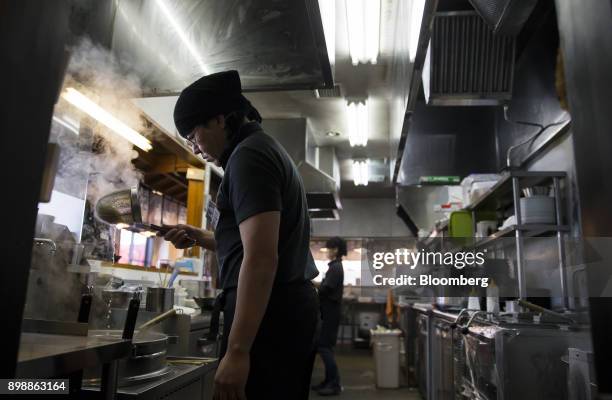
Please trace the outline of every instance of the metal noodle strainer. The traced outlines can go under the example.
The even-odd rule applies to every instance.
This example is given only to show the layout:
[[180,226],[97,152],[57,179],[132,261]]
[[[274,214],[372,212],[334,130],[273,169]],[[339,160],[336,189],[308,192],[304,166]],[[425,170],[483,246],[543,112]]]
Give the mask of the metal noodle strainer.
[[128,189],[124,189],[109,193],[98,200],[95,207],[95,216],[101,221],[111,225],[122,224],[138,230],[143,230],[164,233],[170,230],[172,226],[161,226],[143,223],[142,219],[140,194],[139,187],[137,186]]

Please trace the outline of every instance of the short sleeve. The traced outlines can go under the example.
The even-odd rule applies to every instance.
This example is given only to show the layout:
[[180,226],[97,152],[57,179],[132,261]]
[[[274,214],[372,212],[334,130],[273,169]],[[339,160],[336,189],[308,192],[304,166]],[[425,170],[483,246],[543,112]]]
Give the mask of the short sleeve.
[[282,210],[282,173],[280,168],[269,155],[255,149],[244,147],[237,149],[230,160],[229,177],[229,195],[232,207],[238,224],[252,216],[265,212]]

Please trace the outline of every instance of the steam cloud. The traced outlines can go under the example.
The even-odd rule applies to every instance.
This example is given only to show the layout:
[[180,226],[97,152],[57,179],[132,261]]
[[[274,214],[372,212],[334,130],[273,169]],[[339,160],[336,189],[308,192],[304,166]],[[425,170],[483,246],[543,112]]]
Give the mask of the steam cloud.
[[[85,200],[94,205],[99,198],[107,193],[136,185],[142,179],[142,173],[133,166],[132,160],[138,156],[131,143],[92,119],[60,97],[55,109],[50,140],[61,147],[60,162],[55,182],[54,190]],[[130,99],[141,96],[142,92],[139,79],[130,70],[129,66],[124,64],[106,49],[84,39],[71,49],[71,57],[64,83],[64,88],[74,87],[124,123],[139,132],[145,134],[150,133],[145,126],[140,113],[131,103]],[[84,277],[67,271],[67,266],[71,261],[75,238],[65,227],[52,223],[52,228],[36,234],[54,239],[58,246],[58,252],[51,254],[44,248],[35,248],[28,292],[26,315],[31,318],[74,320],[78,307]],[[112,246],[112,227],[109,233],[97,232],[89,225],[90,233],[84,252],[85,259],[91,255],[91,249]],[[65,121],[73,121],[79,130],[72,129]]]
[[[131,106],[129,99],[141,96],[142,91],[139,78],[130,72],[130,68],[103,47],[93,44],[90,40],[84,39],[73,49],[65,86],[74,85],[103,108],[134,129],[142,133],[148,130],[144,125],[138,110]],[[82,120],[104,141],[95,143],[95,153],[91,155],[87,167],[90,176],[87,191],[87,198],[94,204],[102,196],[112,191],[136,185],[143,175],[130,162],[138,156],[131,143],[92,120]]]

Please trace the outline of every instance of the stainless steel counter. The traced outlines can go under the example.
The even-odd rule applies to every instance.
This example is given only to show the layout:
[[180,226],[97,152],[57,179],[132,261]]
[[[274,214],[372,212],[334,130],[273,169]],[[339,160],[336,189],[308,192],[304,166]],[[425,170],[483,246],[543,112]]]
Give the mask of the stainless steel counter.
[[[213,381],[218,362],[214,359],[182,357],[168,357],[170,373],[161,378],[117,389],[117,399],[144,399],[148,400],[159,399],[191,399],[195,400],[206,399],[212,399]],[[95,387],[84,388],[82,398],[87,399],[94,399],[99,397],[99,388]]]
[[210,312],[204,312],[206,313],[202,314],[191,316],[191,327],[190,329],[191,331],[203,329],[208,329],[210,325],[211,317],[211,316]]
[[426,313],[430,312],[433,308],[434,307],[430,304],[426,303],[416,303],[412,304],[412,308],[413,308],[417,311],[422,313]]
[[18,357],[17,376],[27,378],[63,376],[82,369],[99,365],[127,356],[131,348],[131,341],[121,339],[65,335],[30,333],[22,333],[21,337]]
[[450,322],[455,322],[458,315],[459,315],[459,311],[445,311],[437,309],[433,309],[433,316],[441,318]]

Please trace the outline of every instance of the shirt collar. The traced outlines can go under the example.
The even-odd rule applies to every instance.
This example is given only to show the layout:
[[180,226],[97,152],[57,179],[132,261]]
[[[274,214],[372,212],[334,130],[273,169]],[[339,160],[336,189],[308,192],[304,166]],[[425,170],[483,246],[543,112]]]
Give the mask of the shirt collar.
[[225,148],[223,152],[220,157],[220,162],[221,166],[225,169],[231,155],[238,145],[242,141],[255,132],[262,131],[261,127],[259,123],[254,121],[252,121],[245,124],[240,128],[238,133],[229,138]]
[[327,265],[331,267],[332,265],[341,264],[341,260],[340,259],[336,259],[331,261]]

